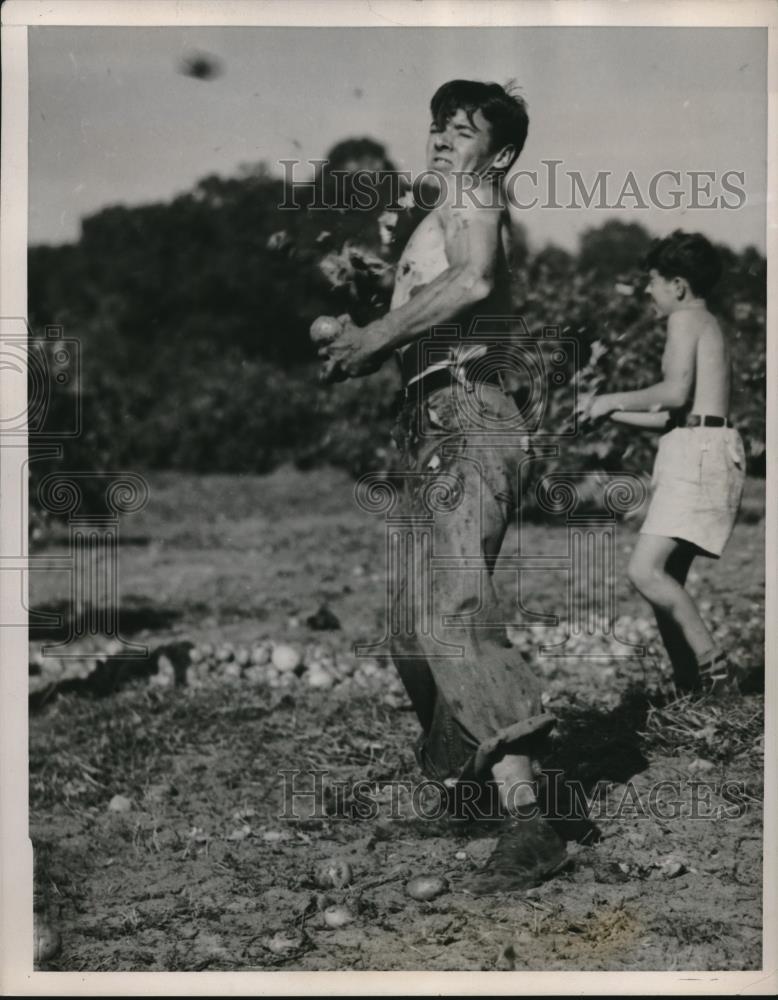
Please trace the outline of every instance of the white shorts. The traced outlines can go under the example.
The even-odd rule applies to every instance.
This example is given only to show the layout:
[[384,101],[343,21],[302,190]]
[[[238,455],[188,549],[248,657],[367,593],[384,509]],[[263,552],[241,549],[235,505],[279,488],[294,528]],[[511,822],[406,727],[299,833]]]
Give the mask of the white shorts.
[[737,429],[722,427],[674,428],[661,437],[655,461],[652,479],[652,493],[647,516],[640,532],[687,540],[700,548],[704,553],[714,557],[721,555],[732,532],[740,503],[745,480],[745,449]]

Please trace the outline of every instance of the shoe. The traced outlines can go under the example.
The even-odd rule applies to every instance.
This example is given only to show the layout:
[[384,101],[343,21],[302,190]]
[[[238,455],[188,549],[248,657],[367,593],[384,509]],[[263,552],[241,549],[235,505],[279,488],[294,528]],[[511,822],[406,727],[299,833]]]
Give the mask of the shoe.
[[699,677],[700,681],[698,693],[715,698],[739,693],[737,673],[725,652],[718,652],[708,660],[699,665]]
[[541,771],[538,777],[538,791],[537,796],[541,814],[564,842],[574,841],[584,845],[591,845],[598,842],[603,834],[588,814],[586,805],[578,797],[573,795],[570,784],[560,772]]
[[513,815],[505,821],[505,827],[499,837],[495,849],[483,868],[462,880],[459,887],[476,896],[530,889],[559,872],[568,862],[564,843],[535,807],[533,812],[526,815]]

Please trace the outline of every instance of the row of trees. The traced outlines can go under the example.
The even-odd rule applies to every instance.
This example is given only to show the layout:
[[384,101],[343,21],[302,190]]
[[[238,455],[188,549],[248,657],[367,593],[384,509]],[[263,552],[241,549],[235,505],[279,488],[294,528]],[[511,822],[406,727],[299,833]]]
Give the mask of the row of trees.
[[[47,422],[51,432],[80,393],[84,433],[66,443],[63,456],[33,463],[34,480],[50,470],[174,468],[201,471],[265,472],[283,460],[309,465],[331,461],[357,472],[391,464],[390,432],[398,383],[391,366],[364,380],[320,388],[308,328],[314,316],[343,309],[342,292],[322,275],[321,258],[336,256],[346,243],[380,253],[381,203],[369,211],[343,211],[310,207],[292,211],[278,208],[289,192],[261,165],[230,178],[208,177],[171,202],[132,208],[113,206],[84,219],[80,240],[70,245],[32,247],[29,254],[29,313],[33,337],[44,338],[46,327],[56,323],[82,347],[79,386],[54,390]],[[520,231],[514,263],[514,306],[534,334],[552,324],[579,343],[581,364],[586,364],[596,343],[597,371],[611,388],[632,388],[658,376],[663,331],[643,302],[640,261],[652,238],[640,225],[610,221],[583,234],[576,255],[552,246],[531,255]],[[755,249],[738,253],[721,246],[726,274],[714,304],[732,339],[736,375],[733,412],[746,437],[752,472],[764,468],[765,332],[765,260]],[[611,425],[572,441],[564,462],[578,468],[646,467],[651,461],[652,439]],[[382,147],[370,140],[348,140],[329,152],[330,169],[393,169]],[[559,420],[567,401],[552,388],[546,420]],[[408,233],[418,217],[406,212]]]

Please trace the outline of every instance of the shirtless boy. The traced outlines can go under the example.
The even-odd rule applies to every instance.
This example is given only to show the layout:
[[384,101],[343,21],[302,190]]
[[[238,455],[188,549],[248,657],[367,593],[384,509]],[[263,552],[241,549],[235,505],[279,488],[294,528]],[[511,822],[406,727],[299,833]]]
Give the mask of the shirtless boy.
[[744,486],[745,457],[742,439],[729,420],[730,368],[728,344],[718,323],[706,306],[705,298],[718,280],[720,265],[715,249],[703,236],[677,231],[663,240],[655,241],[645,261],[650,276],[647,289],[658,315],[667,317],[667,338],[660,382],[644,389],[595,396],[587,415],[592,419],[607,416],[620,423],[666,430],[659,443],[652,479],[653,492],[647,516],[627,570],[632,583],[652,607],[673,668],[676,688],[680,694],[725,688],[735,679],[725,651],[718,649],[684,583],[696,555],[719,558],[731,534]]
[[[431,572],[429,563],[417,558],[401,568],[396,582],[396,610],[412,607],[414,625],[395,636],[391,654],[423,728],[415,753],[424,774],[455,789],[496,783],[504,815],[497,847],[484,868],[471,876],[464,886],[475,894],[526,888],[555,873],[565,862],[565,844],[541,814],[535,798],[531,757],[555,720],[541,710],[539,684],[519,652],[508,643],[492,584],[492,573],[513,510],[517,505],[518,466],[525,457],[515,401],[502,390],[500,363],[476,334],[467,336],[472,320],[509,314],[508,262],[510,225],[500,180],[522,150],[529,124],[525,104],[496,84],[456,80],[443,85],[432,98],[426,165],[439,184],[439,204],[417,227],[400,258],[390,312],[361,329],[344,317],[341,331],[317,336],[327,381],[354,378],[376,370],[391,354],[399,358],[405,399],[396,434],[407,474],[401,510],[418,525],[429,521],[433,491],[451,500],[434,508],[434,556],[453,556],[451,570]],[[448,340],[440,335],[440,326],[455,328]]]

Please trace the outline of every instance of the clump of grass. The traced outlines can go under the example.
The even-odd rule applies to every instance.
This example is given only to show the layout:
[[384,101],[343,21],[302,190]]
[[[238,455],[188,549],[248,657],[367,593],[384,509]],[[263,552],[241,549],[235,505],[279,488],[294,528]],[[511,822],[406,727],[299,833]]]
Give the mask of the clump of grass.
[[709,698],[696,700],[690,695],[661,706],[652,706],[647,715],[644,729],[639,733],[647,749],[658,754],[673,756],[685,754],[714,761],[730,761],[740,758],[748,758],[751,763],[757,764],[761,761],[764,750],[764,703],[762,698],[733,696],[720,701]]

